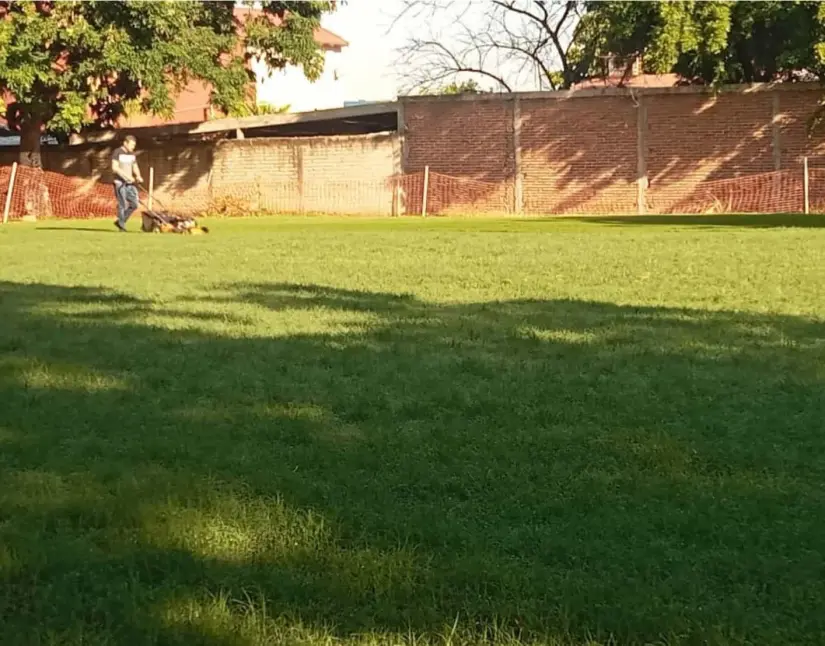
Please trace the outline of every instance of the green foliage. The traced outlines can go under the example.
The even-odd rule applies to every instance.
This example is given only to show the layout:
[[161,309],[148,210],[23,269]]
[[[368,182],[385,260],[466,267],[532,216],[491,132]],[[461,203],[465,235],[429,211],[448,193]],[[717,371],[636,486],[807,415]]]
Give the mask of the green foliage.
[[483,88],[473,78],[462,82],[455,82],[439,87],[422,90],[421,95],[451,95],[466,94],[480,94],[490,91]]
[[590,2],[577,32],[577,48],[594,52],[590,73],[598,73],[595,63],[602,55],[613,54],[621,59],[643,55],[645,71],[657,73],[676,72],[688,83],[734,83],[791,80],[803,73],[820,76],[825,68],[824,25],[825,11],[819,2],[752,2],[731,0],[708,2],[687,0],[671,2],[632,2],[628,1]]
[[234,117],[260,116],[267,115],[282,114],[289,111],[290,105],[278,106],[272,104],[264,103],[246,102],[232,107],[229,112],[229,116]]
[[[320,19],[324,13],[332,11],[336,8],[336,2],[327,0],[263,2],[263,7],[268,14],[247,23],[247,45],[261,55],[273,69],[280,69],[290,64],[301,64],[308,79],[317,80],[323,71],[324,57],[314,38],[314,31],[320,23]],[[274,29],[269,16],[275,16],[283,27]]]
[[335,9],[335,2],[265,2],[266,15],[254,20],[243,37],[238,34],[233,16],[234,2],[142,2],[131,0],[114,2],[69,0],[62,2],[0,2],[0,88],[16,97],[6,110],[11,127],[22,130],[28,127],[66,132],[75,131],[94,122],[105,125],[115,122],[129,102],[138,102],[140,110],[171,117],[177,93],[192,77],[209,82],[213,86],[212,103],[226,112],[244,103],[251,75],[246,62],[251,47],[274,68],[292,64],[303,66],[308,78],[316,78],[323,68],[323,55],[313,36],[323,13]]

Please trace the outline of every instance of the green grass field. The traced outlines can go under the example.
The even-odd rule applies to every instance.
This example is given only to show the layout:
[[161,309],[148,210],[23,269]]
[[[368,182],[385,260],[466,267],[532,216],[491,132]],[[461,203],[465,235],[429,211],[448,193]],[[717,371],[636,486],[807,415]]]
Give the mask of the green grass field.
[[212,222],[209,236],[117,234],[109,222],[0,225],[0,645],[19,646],[351,644],[708,644],[825,644],[825,226],[812,217],[702,220],[540,221],[265,219]]

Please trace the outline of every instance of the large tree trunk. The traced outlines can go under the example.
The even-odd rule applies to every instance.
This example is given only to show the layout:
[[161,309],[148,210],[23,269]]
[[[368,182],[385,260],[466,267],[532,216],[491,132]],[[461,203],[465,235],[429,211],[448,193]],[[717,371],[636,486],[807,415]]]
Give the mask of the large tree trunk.
[[[52,205],[48,187],[43,169],[40,138],[43,124],[39,121],[23,122],[20,133],[21,140],[19,164],[20,168],[19,194],[23,201],[23,220],[35,220],[39,217],[47,218],[52,216]],[[19,193],[17,188],[14,193]]]
[[42,169],[41,144],[41,136],[42,124],[36,121],[26,121],[21,124],[20,137],[21,135],[19,164],[22,166]]

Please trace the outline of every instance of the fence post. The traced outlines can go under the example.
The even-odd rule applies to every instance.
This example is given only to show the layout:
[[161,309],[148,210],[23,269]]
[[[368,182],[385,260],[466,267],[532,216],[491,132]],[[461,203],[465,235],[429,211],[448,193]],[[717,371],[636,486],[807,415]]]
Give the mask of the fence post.
[[647,165],[647,132],[648,128],[647,107],[643,96],[640,95],[637,99],[633,99],[637,102],[637,132],[636,136],[637,148],[637,176],[636,174],[637,194],[636,198],[637,204],[637,215],[645,215],[647,211],[647,190],[648,186]]
[[15,181],[18,163],[14,161],[12,167],[3,214],[3,224],[6,224],[8,220],[11,202]]
[[809,178],[808,159],[806,156],[803,160],[804,178],[803,184],[804,198],[804,213],[808,215],[810,211],[809,194]]
[[427,217],[427,203],[428,199],[429,179],[429,166],[425,166],[424,177],[423,193],[422,206],[422,217]]
[[513,147],[514,169],[514,191],[513,200],[514,212],[519,215],[523,214],[524,210],[524,185],[522,173],[522,139],[521,135],[522,125],[521,107],[519,95],[515,94],[513,98]]
[[153,208],[153,200],[154,178],[154,167],[150,165],[149,174],[149,179],[148,202],[148,209],[150,212]]
[[395,218],[400,216],[400,206],[401,202],[400,197],[400,177],[396,176],[393,186],[393,197],[392,214]]

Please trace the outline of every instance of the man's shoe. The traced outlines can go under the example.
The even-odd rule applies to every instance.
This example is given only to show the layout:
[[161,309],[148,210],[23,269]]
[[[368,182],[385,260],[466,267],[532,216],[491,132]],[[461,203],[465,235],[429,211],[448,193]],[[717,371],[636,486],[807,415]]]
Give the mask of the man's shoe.
[[115,220],[114,225],[120,232],[125,232],[127,231],[124,225],[122,225],[119,221]]

